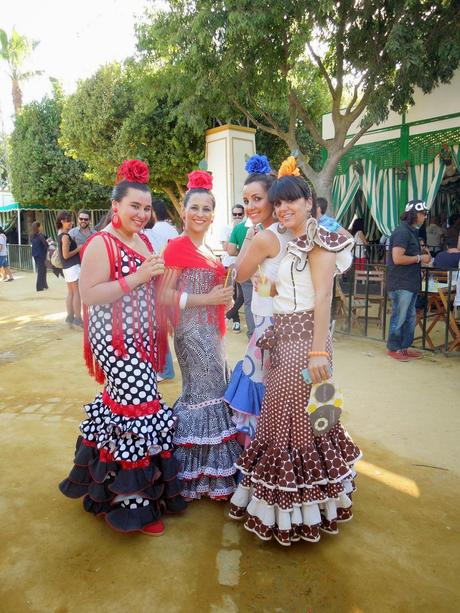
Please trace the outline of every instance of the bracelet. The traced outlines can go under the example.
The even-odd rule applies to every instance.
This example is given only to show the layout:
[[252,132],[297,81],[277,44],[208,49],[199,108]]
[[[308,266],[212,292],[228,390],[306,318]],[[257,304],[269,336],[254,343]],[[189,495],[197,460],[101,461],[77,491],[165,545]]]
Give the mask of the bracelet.
[[417,263],[416,261],[417,265],[419,263],[421,263],[422,257],[419,253],[417,256]]
[[122,276],[118,278],[118,282],[121,288],[123,293],[126,294],[130,293],[131,289],[130,289],[126,280],[124,276]]
[[319,351],[312,351],[308,352],[308,354],[309,357],[318,357],[322,356],[325,357],[329,357],[329,353],[324,351],[325,352]]
[[188,293],[184,292],[182,292],[179,301],[179,307],[182,311],[183,310],[186,308],[186,304],[188,299]]

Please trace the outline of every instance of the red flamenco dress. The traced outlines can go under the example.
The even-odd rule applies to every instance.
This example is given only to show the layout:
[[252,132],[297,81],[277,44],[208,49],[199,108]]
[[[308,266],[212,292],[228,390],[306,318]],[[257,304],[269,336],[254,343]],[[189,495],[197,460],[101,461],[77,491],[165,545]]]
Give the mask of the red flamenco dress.
[[[157,333],[155,317],[155,282],[151,281],[138,287],[112,304],[103,304],[85,308],[85,359],[90,372],[98,382],[105,383],[104,390],[93,401],[84,407],[87,417],[80,425],[81,436],[77,440],[74,464],[69,476],[58,486],[62,493],[71,498],[82,497],[85,510],[98,516],[104,514],[106,522],[114,529],[123,532],[139,531],[160,519],[162,511],[179,512],[187,507],[180,494],[181,484],[177,477],[177,465],[173,453],[173,439],[175,420],[171,410],[163,401],[157,387],[157,373],[165,348],[165,338]],[[145,258],[107,232],[101,232],[93,236],[101,236],[105,243],[110,263],[112,280],[131,274],[142,264]],[[151,244],[142,236],[151,252]]]

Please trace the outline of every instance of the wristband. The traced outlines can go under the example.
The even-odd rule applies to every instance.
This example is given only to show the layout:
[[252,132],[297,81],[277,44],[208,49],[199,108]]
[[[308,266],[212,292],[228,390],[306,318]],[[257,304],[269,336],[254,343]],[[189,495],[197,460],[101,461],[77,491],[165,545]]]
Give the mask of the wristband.
[[183,310],[186,308],[186,304],[188,299],[188,293],[184,292],[182,292],[179,301],[179,307],[182,311]]
[[417,256],[417,263],[421,263],[422,259],[422,257],[419,253]]
[[130,293],[131,290],[130,289],[126,280],[124,276],[122,276],[118,278],[118,282],[121,288],[123,293],[126,294]]
[[329,353],[324,351],[325,352],[319,351],[312,351],[308,352],[308,354],[309,357],[318,357],[322,356],[325,357],[329,357]]

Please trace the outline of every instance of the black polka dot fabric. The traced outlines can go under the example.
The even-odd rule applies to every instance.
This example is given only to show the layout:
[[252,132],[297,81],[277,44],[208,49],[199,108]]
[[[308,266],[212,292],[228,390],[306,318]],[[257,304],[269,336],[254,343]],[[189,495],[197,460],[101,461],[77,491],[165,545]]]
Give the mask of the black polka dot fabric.
[[[134,317],[141,331],[146,354],[150,355],[146,293],[142,286],[136,294],[136,300],[129,294],[122,297],[122,321],[126,352],[123,357],[112,347],[112,305],[96,305],[91,310],[89,321],[89,338],[92,351],[106,378],[105,391],[84,407],[87,417],[80,425],[81,436],[78,441],[74,467],[69,476],[60,486],[61,491],[70,498],[85,495],[84,507],[88,512],[106,515],[106,520],[115,530],[134,531],[158,519],[163,508],[172,508],[176,511],[185,509],[185,503],[179,495],[181,485],[177,479],[177,468],[172,445],[175,422],[172,411],[162,400],[157,387],[157,376],[152,364],[141,357],[138,348],[138,339],[134,339]],[[134,271],[144,259],[127,249],[120,248],[121,269],[124,276]],[[102,501],[101,492],[105,493]]]

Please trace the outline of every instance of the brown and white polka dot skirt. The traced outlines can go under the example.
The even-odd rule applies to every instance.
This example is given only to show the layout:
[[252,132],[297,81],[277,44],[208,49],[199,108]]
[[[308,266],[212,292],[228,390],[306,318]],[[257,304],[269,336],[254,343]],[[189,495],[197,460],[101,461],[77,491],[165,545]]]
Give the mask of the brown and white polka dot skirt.
[[[236,519],[246,518],[245,527],[264,540],[274,538],[284,546],[301,539],[313,542],[319,541],[320,530],[336,534],[338,522],[351,520],[351,494],[354,490],[354,476],[353,465],[362,454],[339,422],[323,436],[315,436],[306,409],[312,387],[304,382],[301,371],[308,367],[308,355],[313,341],[313,310],[299,313],[275,315],[273,328],[266,332],[265,347],[270,347],[271,367],[267,378],[265,395],[255,437],[236,463],[244,476],[231,501],[230,516]],[[330,337],[326,349],[333,355]]]

